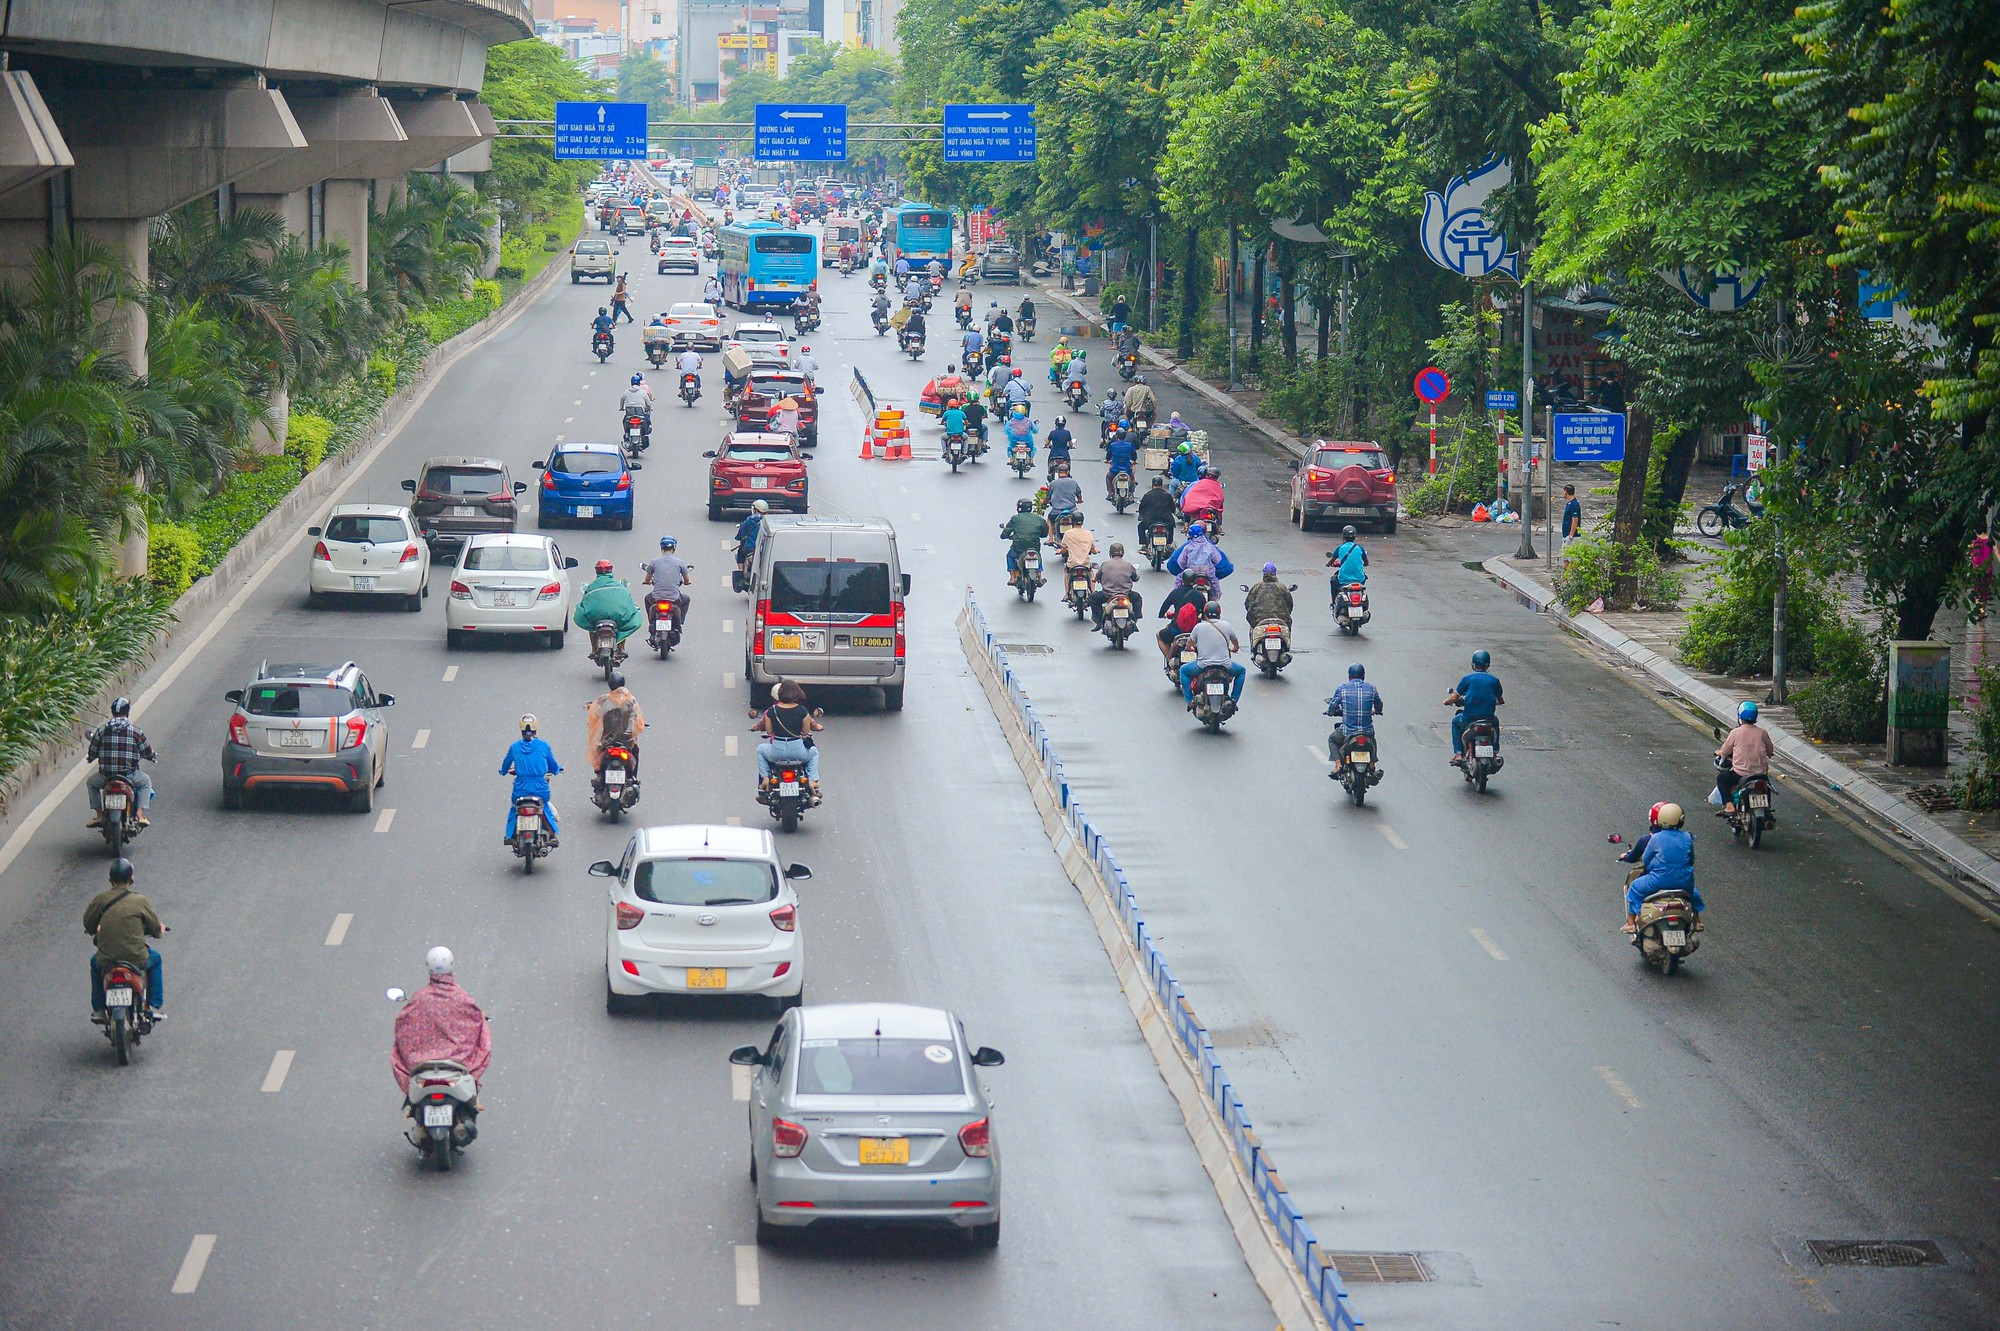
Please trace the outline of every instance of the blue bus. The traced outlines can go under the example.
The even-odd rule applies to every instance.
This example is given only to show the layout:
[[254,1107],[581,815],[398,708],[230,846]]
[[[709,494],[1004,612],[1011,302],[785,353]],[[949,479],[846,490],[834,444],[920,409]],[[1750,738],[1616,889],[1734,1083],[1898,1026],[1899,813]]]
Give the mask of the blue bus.
[[907,258],[913,269],[921,269],[935,258],[950,269],[954,235],[951,211],[924,203],[905,201],[894,210],[889,229],[889,251],[887,260],[892,269],[899,258]]
[[819,274],[818,241],[812,233],[784,228],[771,221],[747,220],[724,227],[719,233],[720,255],[718,270],[725,304],[747,311],[760,307],[786,308],[816,287]]

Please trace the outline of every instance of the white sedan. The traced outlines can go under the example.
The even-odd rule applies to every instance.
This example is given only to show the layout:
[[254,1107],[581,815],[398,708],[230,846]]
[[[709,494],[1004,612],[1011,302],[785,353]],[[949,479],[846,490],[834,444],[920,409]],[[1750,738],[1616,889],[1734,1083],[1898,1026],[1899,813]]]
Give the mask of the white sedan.
[[725,348],[740,348],[754,363],[764,365],[790,365],[789,337],[781,325],[774,322],[746,320],[738,323],[724,344]]
[[672,305],[662,321],[669,331],[671,343],[676,350],[690,347],[703,351],[720,351],[722,347],[721,319],[715,307],[705,302],[680,302]]
[[520,532],[471,535],[460,553],[446,602],[446,643],[448,650],[468,645],[475,638],[536,633],[557,649],[562,647],[573,603],[569,571],[577,566],[577,559],[564,557],[553,538]]
[[345,504],[334,507],[324,525],[308,528],[308,535],[317,538],[308,564],[308,603],[318,604],[331,595],[380,595],[402,597],[404,608],[417,613],[429,591],[430,551],[408,507],[376,504]]
[[806,865],[782,865],[770,830],[705,824],[647,827],[634,834],[618,864],[600,860],[588,872],[610,879],[606,958],[607,1010],[615,1015],[635,1009],[647,995],[765,995],[783,1009],[800,1005],[805,988],[804,944],[793,881],[812,877]]

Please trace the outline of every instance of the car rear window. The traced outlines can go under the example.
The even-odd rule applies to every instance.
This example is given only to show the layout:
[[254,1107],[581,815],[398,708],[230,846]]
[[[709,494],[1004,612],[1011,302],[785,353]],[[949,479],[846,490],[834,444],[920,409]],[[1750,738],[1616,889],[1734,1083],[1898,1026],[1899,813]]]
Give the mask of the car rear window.
[[603,241],[583,241],[578,243],[576,251],[579,255],[605,255],[610,253],[609,246]]
[[724,460],[741,462],[762,463],[790,461],[793,455],[789,447],[773,445],[771,446],[729,446],[724,455]]
[[633,890],[641,900],[667,905],[710,907],[737,904],[756,904],[771,901],[778,895],[777,877],[769,864],[759,862],[716,858],[644,860],[635,868]]
[[865,1037],[841,1039],[803,1039],[799,1051],[797,1090],[801,1095],[962,1095],[965,1085],[956,1051],[950,1043],[938,1040]]
[[888,614],[892,611],[889,566],[881,562],[780,561],[775,564],[772,575],[771,606],[775,612],[794,614],[839,614],[862,615]]
[[477,496],[483,497],[502,493],[506,488],[502,473],[484,468],[437,467],[426,471],[420,489],[422,493],[433,496],[441,495],[457,497]]
[[624,469],[621,458],[611,453],[579,451],[575,452],[559,452],[550,458],[548,467],[550,471],[576,475],[595,475],[620,472]]
[[325,539],[342,542],[384,544],[406,541],[410,536],[402,518],[393,516],[339,515],[330,518],[324,530]]
[[354,709],[354,695],[347,689],[339,686],[287,683],[258,683],[245,691],[245,710],[252,715],[288,717],[319,718],[342,716]]
[[473,545],[465,553],[461,566],[468,571],[482,571],[542,572],[549,568],[549,558],[545,547],[504,544]]
[[776,329],[763,329],[744,327],[739,327],[733,335],[735,340],[745,343],[781,343],[784,339],[783,331]]
[[1316,453],[1313,465],[1325,469],[1335,469],[1356,466],[1377,470],[1385,469],[1387,465],[1383,453],[1377,450],[1341,450],[1323,449]]

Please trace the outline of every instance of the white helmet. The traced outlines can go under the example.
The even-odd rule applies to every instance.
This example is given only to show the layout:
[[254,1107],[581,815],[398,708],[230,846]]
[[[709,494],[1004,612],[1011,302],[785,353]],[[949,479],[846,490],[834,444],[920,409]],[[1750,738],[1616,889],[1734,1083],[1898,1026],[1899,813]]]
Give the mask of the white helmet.
[[434,946],[426,953],[426,966],[432,976],[453,974],[455,959],[451,950],[443,946]]
[[531,713],[521,715],[518,729],[529,732],[536,731],[538,727],[537,718]]

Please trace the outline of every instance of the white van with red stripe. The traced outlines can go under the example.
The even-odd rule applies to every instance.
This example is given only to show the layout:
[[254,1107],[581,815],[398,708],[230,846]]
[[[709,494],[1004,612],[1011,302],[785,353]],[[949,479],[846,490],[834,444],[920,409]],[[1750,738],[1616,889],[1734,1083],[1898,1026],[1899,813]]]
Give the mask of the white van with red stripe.
[[751,572],[752,613],[746,624],[745,675],[760,705],[777,682],[788,679],[808,687],[881,687],[887,710],[902,709],[906,674],[905,602],[912,580],[901,570],[895,531],[885,519],[770,515],[764,521]]

